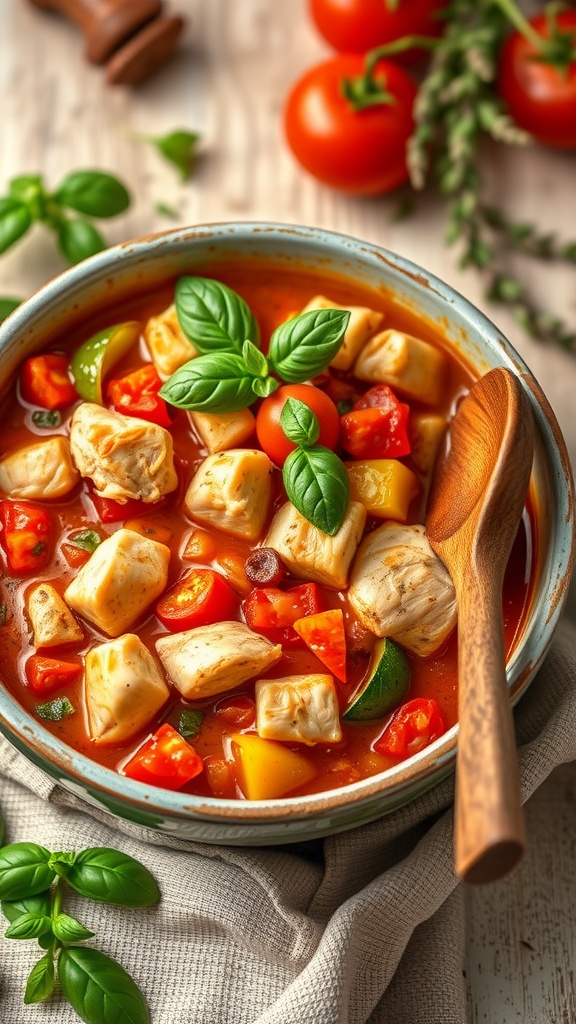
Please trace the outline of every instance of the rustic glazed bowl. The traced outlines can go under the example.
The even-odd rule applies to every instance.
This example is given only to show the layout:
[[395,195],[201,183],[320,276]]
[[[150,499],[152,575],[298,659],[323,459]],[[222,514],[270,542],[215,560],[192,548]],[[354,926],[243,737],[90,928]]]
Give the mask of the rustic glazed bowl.
[[[0,383],[5,391],[21,360],[46,346],[64,330],[76,327],[102,307],[144,296],[181,273],[217,272],[218,262],[243,261],[261,265],[264,259],[279,267],[347,277],[376,290],[392,291],[397,300],[439,325],[453,347],[479,376],[496,366],[508,367],[520,378],[532,404],[536,425],[536,448],[531,485],[536,524],[536,582],[521,633],[507,667],[511,702],[515,703],[525,691],[548,650],[567,593],[574,551],[573,484],[566,448],[550,406],[527,367],[493,324],[455,291],[419,267],[387,251],[346,236],[315,229],[283,225],[238,223],[200,226],[165,233],[110,248],[60,275],[17,309],[0,328]],[[0,683],[0,729],[15,747],[68,790],[115,815],[188,839],[214,844],[259,845],[308,840],[359,826],[386,814],[432,787],[454,769],[458,731],[457,726],[415,757],[376,776],[323,794],[271,801],[229,801],[148,788],[95,763],[58,740],[20,706]]]

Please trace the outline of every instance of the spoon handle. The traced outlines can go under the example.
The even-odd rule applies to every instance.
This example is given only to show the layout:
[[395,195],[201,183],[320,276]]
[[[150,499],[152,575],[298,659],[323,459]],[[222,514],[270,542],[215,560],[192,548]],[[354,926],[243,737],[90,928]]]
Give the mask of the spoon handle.
[[501,582],[488,572],[480,578],[472,571],[466,577],[458,595],[459,623],[458,632],[459,654],[459,734],[456,779],[455,818],[455,857],[457,874],[467,882],[482,883],[496,880],[513,868],[521,857],[525,844],[525,831],[521,804],[514,729],[506,679],[501,592]]

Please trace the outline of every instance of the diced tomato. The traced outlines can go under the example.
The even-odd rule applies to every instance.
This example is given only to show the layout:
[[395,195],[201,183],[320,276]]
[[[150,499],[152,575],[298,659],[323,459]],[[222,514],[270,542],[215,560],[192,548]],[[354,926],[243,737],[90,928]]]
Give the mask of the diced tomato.
[[401,760],[413,755],[422,750],[445,732],[445,725],[437,702],[432,698],[415,698],[398,708],[384,731],[374,744],[374,750],[381,754],[396,759]]
[[23,364],[20,376],[20,393],[23,400],[31,404],[47,409],[57,409],[75,402],[78,397],[76,390],[68,374],[68,357],[60,354],[47,354],[27,359]]
[[107,388],[107,395],[115,410],[124,414],[142,418],[166,428],[170,427],[172,423],[167,404],[158,394],[162,383],[154,365],[150,363],[124,377],[110,381]]
[[213,755],[210,755],[204,759],[204,769],[207,782],[213,796],[226,799],[233,799],[237,796],[235,778],[231,766],[222,758],[217,757]]
[[299,645],[302,641],[292,625],[299,619],[322,611],[322,597],[317,583],[306,583],[284,590],[277,588],[254,588],[243,601],[243,610],[246,623],[251,629],[264,635],[273,642],[288,645]]
[[357,401],[352,410],[341,417],[341,442],[344,449],[358,459],[397,458],[410,453],[410,444],[407,432],[409,406],[399,401],[387,384],[379,384],[369,390]]
[[124,774],[130,778],[141,782],[171,790],[179,789],[202,771],[204,762],[191,745],[187,743],[171,725],[165,722],[139,749],[123,769]]
[[[130,499],[123,504],[112,499],[104,498],[92,491],[91,498],[100,521],[106,523],[124,521],[128,519],[135,518],[145,515],[150,512],[150,505],[138,499]],[[154,505],[155,511],[158,507],[158,503]]]
[[43,695],[71,683],[78,678],[82,671],[82,664],[75,662],[69,662],[37,655],[33,655],[26,661],[25,668],[26,677],[31,687],[36,694]]
[[299,619],[294,624],[294,629],[310,649],[337,678],[344,682],[346,681],[346,642],[343,613],[341,609],[331,609],[326,611]]
[[43,570],[48,564],[52,556],[52,523],[49,513],[44,509],[25,502],[5,500],[0,503],[0,518],[3,528],[0,539],[6,553],[9,567],[13,573],[20,574]]
[[156,605],[155,611],[158,618],[167,629],[176,632],[233,618],[237,608],[237,599],[235,593],[222,575],[209,568],[194,568],[173,587],[161,596]]
[[228,724],[236,729],[246,729],[251,727],[255,724],[256,712],[254,700],[247,696],[243,695],[237,695],[239,696],[226,698],[217,703],[214,709],[216,714]]

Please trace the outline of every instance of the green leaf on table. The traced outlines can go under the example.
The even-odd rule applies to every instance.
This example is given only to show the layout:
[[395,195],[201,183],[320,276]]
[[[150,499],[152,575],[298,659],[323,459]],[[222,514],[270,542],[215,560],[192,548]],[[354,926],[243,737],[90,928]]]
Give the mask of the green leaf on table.
[[188,739],[195,737],[199,732],[204,716],[202,711],[191,709],[185,709],[180,713],[178,721],[178,731],[181,736]]
[[193,173],[197,144],[200,138],[199,134],[182,129],[173,131],[163,136],[155,137],[149,137],[148,140],[168,162],[172,164],[180,173],[182,182],[188,180]]
[[147,1004],[141,991],[131,977],[118,963],[95,949],[73,946],[62,949],[58,963],[58,977],[65,996],[81,1019],[89,1024],[148,1024],[149,1018]]
[[72,172],[64,178],[54,195],[54,199],[62,206],[92,217],[105,218],[115,216],[125,211],[130,205],[130,194],[122,182],[114,176],[104,172],[92,170],[81,170]]
[[192,359],[181,367],[164,383],[159,393],[168,403],[180,408],[206,412],[233,412],[246,408],[255,400],[252,385],[254,378],[247,370],[244,362],[241,357],[229,352],[214,353]]
[[82,941],[92,937],[96,934],[90,931],[74,918],[64,913],[60,913],[52,920],[52,927],[53,933],[58,940],[65,943]]
[[16,198],[2,198],[0,202],[0,254],[4,252],[23,236],[29,228],[32,222],[32,215],[26,204]]
[[33,968],[28,978],[23,1002],[27,1005],[43,1001],[51,995],[54,989],[54,964],[52,952],[49,952],[42,957]]
[[280,425],[287,439],[299,446],[306,448],[316,444],[320,434],[320,425],[317,417],[311,409],[303,402],[293,398],[288,398],[283,407],[280,416]]
[[100,232],[89,222],[79,218],[73,219],[64,218],[59,223],[57,228],[58,244],[60,251],[71,264],[76,264],[106,248],[106,243]]
[[78,892],[87,898],[128,907],[145,907],[156,903],[160,897],[160,892],[155,879],[144,865],[130,856],[117,850],[97,847],[84,850],[77,855],[74,863],[66,875],[67,882]]
[[273,333],[270,341],[269,358],[273,368],[283,380],[292,383],[301,383],[315,376],[326,368],[340,349],[350,318],[350,312],[346,310],[324,309],[310,311],[292,318],[279,326]]
[[1,324],[24,300],[10,297],[0,297],[0,322]]
[[52,922],[51,918],[45,915],[34,912],[24,913],[11,923],[5,933],[6,937],[12,939],[26,940],[36,938],[52,930]]
[[0,900],[15,901],[25,899],[38,893],[42,893],[49,888],[54,879],[54,872],[49,865],[50,852],[38,844],[22,842],[0,848]]
[[164,202],[159,202],[155,204],[155,212],[160,215],[176,220],[180,219],[180,212],[176,209],[168,204]]
[[74,713],[75,709],[68,697],[62,696],[45,703],[36,705],[34,709],[39,718],[49,721],[57,722]]
[[330,450],[321,446],[314,446],[309,448],[298,448],[289,455],[284,464],[282,473],[284,485],[289,499],[303,517],[323,532],[331,536],[335,535],[340,528],[345,517],[348,506],[350,489],[349,476],[341,460]]
[[49,889],[45,891],[17,900],[2,900],[1,905],[2,912],[9,922],[13,922],[25,914],[33,913],[39,915],[49,916],[51,911],[51,893]]
[[241,354],[245,340],[249,340],[257,345],[259,338],[259,330],[253,315],[246,303],[236,292],[220,282],[209,278],[186,276],[178,280],[175,291],[175,303],[178,321],[184,333],[201,354],[216,351],[229,351]]

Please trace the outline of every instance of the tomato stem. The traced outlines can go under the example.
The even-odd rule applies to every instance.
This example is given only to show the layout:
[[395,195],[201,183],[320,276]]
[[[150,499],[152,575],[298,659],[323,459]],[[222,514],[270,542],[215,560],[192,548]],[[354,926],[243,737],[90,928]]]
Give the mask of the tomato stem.
[[514,0],[494,0],[495,4],[499,7],[514,27],[519,31],[522,36],[539,50],[542,49],[545,41],[533,27],[517,6]]
[[564,9],[564,4],[554,1],[546,6],[544,11],[547,25],[547,36],[540,35],[515,4],[515,0],[493,0],[521,35],[536,49],[537,54],[533,59],[538,60],[556,67],[562,73],[566,74],[571,63],[576,60],[576,33],[563,31],[559,27],[557,20],[558,13]]

